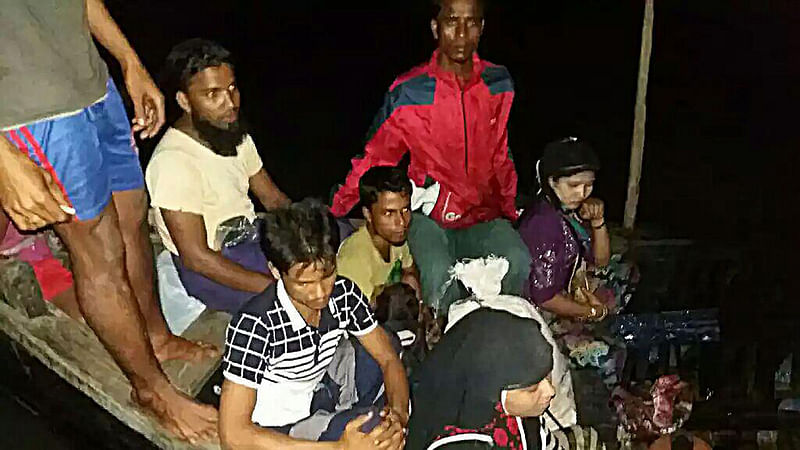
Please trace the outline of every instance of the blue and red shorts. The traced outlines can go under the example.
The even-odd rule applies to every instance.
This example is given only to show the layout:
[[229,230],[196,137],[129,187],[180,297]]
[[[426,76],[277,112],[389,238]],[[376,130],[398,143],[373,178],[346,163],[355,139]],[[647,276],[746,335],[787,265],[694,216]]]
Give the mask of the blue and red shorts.
[[3,132],[5,136],[38,165],[49,172],[75,210],[77,219],[88,220],[97,217],[109,203],[113,192],[140,189],[144,189],[144,179],[136,145],[122,100],[113,80],[109,77],[106,96],[99,101],[72,115],[36,122]]

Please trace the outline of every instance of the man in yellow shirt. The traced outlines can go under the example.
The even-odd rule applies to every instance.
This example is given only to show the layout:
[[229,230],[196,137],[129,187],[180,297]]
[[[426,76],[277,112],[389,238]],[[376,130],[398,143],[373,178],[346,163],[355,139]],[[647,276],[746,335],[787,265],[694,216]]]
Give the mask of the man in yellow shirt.
[[359,182],[359,194],[366,223],[342,243],[337,256],[337,263],[339,274],[355,282],[369,300],[372,307],[375,308],[375,300],[385,286],[400,282],[408,284],[419,293],[419,275],[406,242],[411,217],[410,204],[412,186],[406,174],[400,169],[393,167],[374,167],[365,172]]

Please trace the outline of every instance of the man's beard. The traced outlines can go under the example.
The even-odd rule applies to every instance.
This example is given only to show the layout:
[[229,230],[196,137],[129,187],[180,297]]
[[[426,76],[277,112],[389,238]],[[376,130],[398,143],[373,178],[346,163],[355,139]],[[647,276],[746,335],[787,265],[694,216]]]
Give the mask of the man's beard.
[[210,121],[198,116],[193,115],[192,119],[194,128],[198,131],[199,137],[209,144],[212,151],[221,156],[233,156],[237,155],[237,148],[243,141],[247,133],[247,128],[245,123],[240,116],[236,121],[229,123],[226,129],[221,128]]

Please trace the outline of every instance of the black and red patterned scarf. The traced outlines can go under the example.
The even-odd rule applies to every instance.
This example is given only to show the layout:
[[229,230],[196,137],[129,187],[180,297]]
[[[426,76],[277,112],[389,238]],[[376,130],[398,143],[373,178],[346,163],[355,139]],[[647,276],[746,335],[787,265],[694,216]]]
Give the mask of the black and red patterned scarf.
[[[482,309],[469,314],[448,331],[426,359],[412,379],[414,406],[409,428],[408,449],[415,450],[425,449],[435,441],[446,438],[450,435],[474,435],[478,440],[496,445],[505,443],[505,448],[538,449],[540,440],[539,419],[535,418],[520,421],[504,414],[499,404],[502,391],[535,385],[552,371],[552,349],[540,332],[538,321],[518,317],[502,311]],[[520,430],[519,422],[525,422],[524,430]],[[522,446],[516,446],[523,440],[527,442]]]

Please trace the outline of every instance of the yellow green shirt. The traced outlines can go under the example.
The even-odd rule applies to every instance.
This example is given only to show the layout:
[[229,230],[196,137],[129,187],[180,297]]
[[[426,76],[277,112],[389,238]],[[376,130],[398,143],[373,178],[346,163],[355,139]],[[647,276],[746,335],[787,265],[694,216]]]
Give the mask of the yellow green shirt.
[[366,226],[362,226],[341,244],[337,257],[337,266],[339,274],[354,281],[372,304],[375,295],[379,294],[384,285],[392,284],[400,281],[402,274],[402,270],[413,266],[413,260],[407,244],[391,247],[389,262],[385,261],[373,244]]

